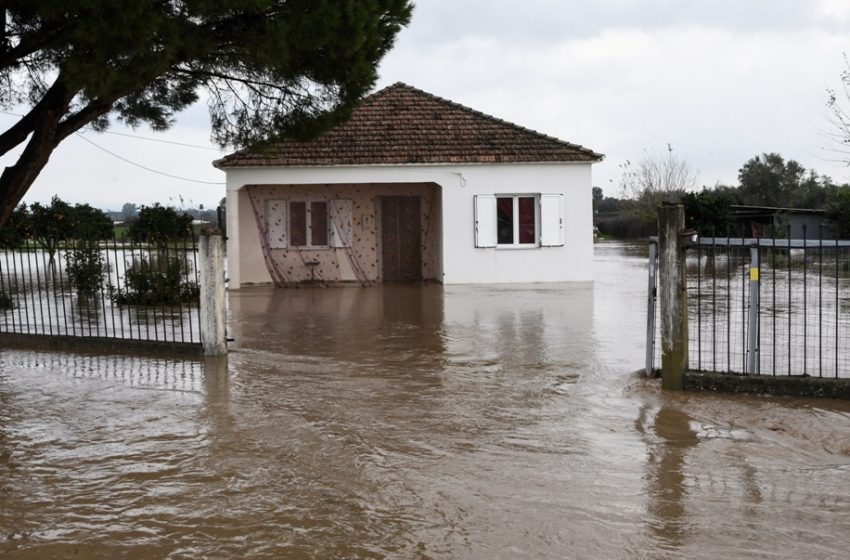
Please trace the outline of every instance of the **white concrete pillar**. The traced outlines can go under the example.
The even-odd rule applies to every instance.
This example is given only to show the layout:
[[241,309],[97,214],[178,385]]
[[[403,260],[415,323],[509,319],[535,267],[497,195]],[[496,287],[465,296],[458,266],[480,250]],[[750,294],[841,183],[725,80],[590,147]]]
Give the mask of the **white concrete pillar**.
[[222,236],[218,234],[202,234],[199,239],[200,313],[201,328],[200,333],[205,356],[221,356],[227,354],[226,335],[226,303],[224,269],[224,253]]
[[684,377],[688,364],[688,333],[685,255],[680,234],[684,228],[685,220],[683,205],[664,205],[658,209],[658,231],[659,235],[658,272],[659,289],[658,298],[660,307],[661,335],[662,385],[663,389],[682,390],[684,386]]

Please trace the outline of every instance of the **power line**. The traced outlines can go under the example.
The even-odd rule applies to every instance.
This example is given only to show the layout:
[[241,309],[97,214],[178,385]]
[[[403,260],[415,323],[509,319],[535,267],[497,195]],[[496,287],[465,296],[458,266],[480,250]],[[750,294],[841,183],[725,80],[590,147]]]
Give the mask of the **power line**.
[[[89,127],[84,127],[83,130],[119,136],[152,142],[162,143],[192,148],[220,152],[218,148],[174,141],[151,137],[105,130],[106,131],[97,131]],[[0,111],[1,114],[22,118],[21,117],[25,116],[7,111]]]
[[[153,169],[128,159],[105,148],[88,139],[81,132],[74,132],[78,137],[102,151],[124,162],[149,172],[174,179],[203,184],[219,185],[223,185],[223,182],[216,182],[206,181],[182,177]],[[172,141],[128,134],[110,131],[101,131],[106,133],[136,139],[202,149],[218,151],[217,149],[206,146],[202,146]],[[18,114],[7,111],[0,111],[0,114],[4,114],[17,117],[23,117],[23,115]],[[82,130],[94,130],[87,127]]]
[[[207,146],[196,145],[192,144],[155,138],[150,137],[112,131],[97,131],[97,132],[125,137],[152,142],[155,142],[206,150],[220,152],[218,148]],[[94,130],[87,127],[88,130]]]
[[128,159],[105,148],[88,139],[82,134],[77,131],[76,135],[83,140],[102,151],[124,162],[152,173],[174,179],[190,182],[214,185],[223,185],[226,183],[220,182],[215,182],[193,179],[170,174],[148,167]]

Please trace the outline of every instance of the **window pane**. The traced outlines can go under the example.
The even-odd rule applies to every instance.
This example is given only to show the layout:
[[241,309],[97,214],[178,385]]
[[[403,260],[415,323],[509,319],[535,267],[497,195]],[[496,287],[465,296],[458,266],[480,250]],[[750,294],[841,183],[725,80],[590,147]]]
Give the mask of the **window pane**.
[[289,219],[290,245],[296,247],[307,245],[307,233],[306,206],[306,202],[291,202],[290,207]]
[[310,214],[311,234],[311,246],[324,246],[328,245],[328,214],[326,202],[311,202]]
[[497,244],[514,244],[513,218],[513,197],[501,197],[497,199]]
[[521,197],[518,199],[519,221],[519,243],[524,244],[531,244],[536,243],[536,239],[535,230],[536,226],[535,211],[535,197]]

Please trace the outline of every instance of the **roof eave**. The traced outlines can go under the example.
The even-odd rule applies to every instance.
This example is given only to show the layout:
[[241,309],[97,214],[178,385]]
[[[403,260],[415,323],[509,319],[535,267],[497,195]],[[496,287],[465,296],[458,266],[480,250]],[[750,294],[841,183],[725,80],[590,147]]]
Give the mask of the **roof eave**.
[[267,163],[257,162],[229,163],[219,160],[214,161],[213,165],[218,169],[225,171],[232,169],[315,168],[348,168],[371,167],[416,167],[439,166],[496,166],[519,165],[576,165],[585,164],[592,165],[604,159],[604,154],[597,157],[578,160],[539,160],[517,161],[442,161],[420,162],[370,162],[348,163],[309,163],[305,162],[293,163]]

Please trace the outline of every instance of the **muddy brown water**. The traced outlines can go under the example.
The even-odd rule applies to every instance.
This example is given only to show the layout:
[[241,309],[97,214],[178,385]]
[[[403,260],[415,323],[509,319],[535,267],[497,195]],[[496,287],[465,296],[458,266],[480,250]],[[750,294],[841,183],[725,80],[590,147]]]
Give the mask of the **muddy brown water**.
[[233,336],[237,339],[228,362],[0,351],[0,558],[847,558],[850,541],[850,407],[845,403],[784,399],[662,394],[657,383],[635,376],[643,361],[646,262],[640,246],[597,244],[594,286],[389,286],[367,289],[244,290],[230,297]]

